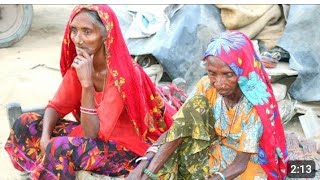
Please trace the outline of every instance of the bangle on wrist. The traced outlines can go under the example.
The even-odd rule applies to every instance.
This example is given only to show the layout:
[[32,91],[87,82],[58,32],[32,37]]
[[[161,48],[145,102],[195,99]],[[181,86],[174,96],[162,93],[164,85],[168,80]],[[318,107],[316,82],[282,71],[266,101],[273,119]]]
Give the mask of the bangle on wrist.
[[144,169],[143,173],[149,177],[150,179],[154,180],[158,180],[158,176],[150,171],[151,170],[145,169]]
[[149,161],[147,162],[150,163],[153,157],[152,157],[142,156],[144,157],[140,157],[135,160],[136,163],[139,163],[139,161],[145,160]]
[[157,147],[159,149],[161,145],[156,143],[155,143],[150,146]]
[[155,155],[158,151],[158,148],[154,146],[152,146],[148,148],[146,152],[146,153],[151,152],[155,153]]
[[153,144],[147,149],[146,153],[151,152],[155,153],[155,155],[158,151],[161,145],[159,144],[155,144],[157,143]]
[[225,176],[220,172],[217,172],[213,173],[218,175],[223,179],[221,180],[226,180]]
[[80,112],[82,113],[94,115],[97,114],[97,109],[85,108],[81,106],[80,107]]

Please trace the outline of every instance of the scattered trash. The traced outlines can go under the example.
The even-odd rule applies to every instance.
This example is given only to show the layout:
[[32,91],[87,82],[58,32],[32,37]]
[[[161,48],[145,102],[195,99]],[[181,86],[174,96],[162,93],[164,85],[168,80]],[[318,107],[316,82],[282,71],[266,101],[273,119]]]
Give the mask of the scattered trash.
[[186,80],[185,80],[182,78],[177,78],[173,80],[172,83],[178,87],[180,89],[184,91],[188,90],[186,88]]
[[187,95],[183,90],[178,88],[173,82],[172,84],[171,84],[164,86],[157,86],[158,89],[163,99],[171,105],[177,110],[181,109],[180,108],[186,100],[187,99]]
[[138,55],[134,57],[134,60],[143,68],[149,67],[150,66],[154,64],[158,64],[158,62],[155,57],[151,54],[147,54],[143,55]]
[[287,96],[283,99],[279,101],[278,100],[278,105],[279,111],[282,121],[283,124],[287,124],[292,118],[296,113],[296,109],[297,101],[290,98],[292,97],[287,93]]
[[263,65],[268,68],[275,68],[278,64],[279,60],[280,61],[288,62],[290,58],[290,56],[289,52],[282,48],[278,46],[275,47],[268,51],[263,52],[261,55],[261,60]]
[[274,94],[275,97],[277,102],[278,102],[282,100],[286,97],[287,92],[287,88],[286,85],[278,83],[272,83],[272,87]]
[[152,82],[156,85],[158,85],[159,82],[163,74],[163,67],[159,64],[155,64],[153,65],[152,65],[146,68],[143,68],[143,69],[150,78]]

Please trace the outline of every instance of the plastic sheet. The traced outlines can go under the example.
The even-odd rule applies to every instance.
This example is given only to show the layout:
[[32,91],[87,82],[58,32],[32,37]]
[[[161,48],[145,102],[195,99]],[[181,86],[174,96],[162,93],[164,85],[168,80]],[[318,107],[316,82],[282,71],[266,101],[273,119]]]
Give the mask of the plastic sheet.
[[320,101],[320,66],[319,68],[320,62],[320,32],[319,34],[320,21],[319,17],[320,13],[320,5],[290,5],[289,15],[286,27],[284,33],[280,39],[278,45],[279,46],[285,49],[289,52],[291,57],[289,61],[290,67],[298,71],[299,74],[297,78],[290,87],[289,92],[292,97],[301,102],[316,101]]

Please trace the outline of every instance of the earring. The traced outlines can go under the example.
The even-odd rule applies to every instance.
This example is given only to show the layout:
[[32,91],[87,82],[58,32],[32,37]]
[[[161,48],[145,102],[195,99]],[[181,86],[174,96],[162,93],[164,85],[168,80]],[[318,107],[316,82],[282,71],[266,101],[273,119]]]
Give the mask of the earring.
[[79,45],[82,45],[83,43],[83,41],[81,41],[80,40]]

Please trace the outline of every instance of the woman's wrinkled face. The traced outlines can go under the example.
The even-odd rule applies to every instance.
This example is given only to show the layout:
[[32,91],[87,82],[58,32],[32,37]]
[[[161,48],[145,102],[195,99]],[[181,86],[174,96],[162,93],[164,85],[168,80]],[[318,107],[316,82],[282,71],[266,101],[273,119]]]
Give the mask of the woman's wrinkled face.
[[209,78],[212,84],[216,89],[219,94],[223,96],[228,96],[234,93],[238,90],[239,87],[237,82],[238,78],[234,72],[227,64],[217,57],[212,56],[208,56],[205,60],[207,61],[207,69]]
[[74,44],[75,44],[77,53],[78,55],[80,50],[84,50],[85,51],[90,55],[97,53],[101,48],[104,48],[104,39],[102,32],[97,23],[87,12],[81,12],[75,16],[70,25],[71,31],[70,37]]

